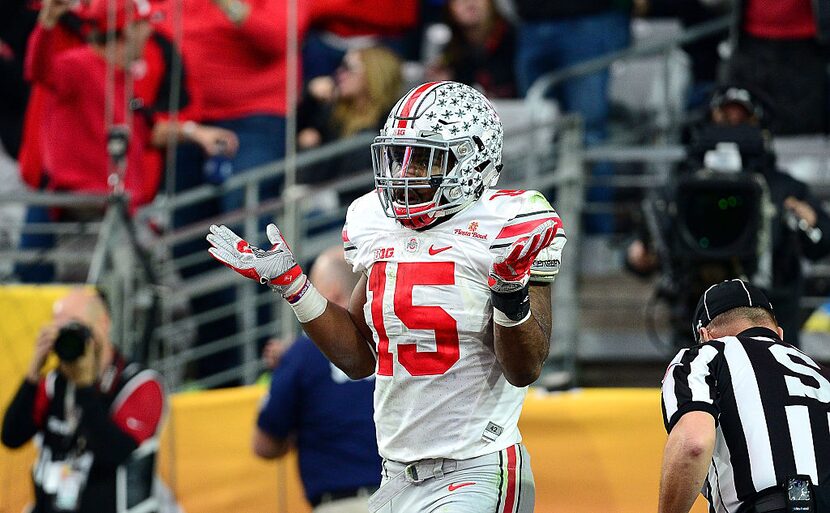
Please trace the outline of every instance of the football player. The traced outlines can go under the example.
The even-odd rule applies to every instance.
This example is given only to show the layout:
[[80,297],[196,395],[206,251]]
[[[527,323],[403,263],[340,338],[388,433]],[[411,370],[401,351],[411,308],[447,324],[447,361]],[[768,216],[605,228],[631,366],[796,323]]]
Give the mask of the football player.
[[224,226],[212,226],[208,239],[213,257],[242,275],[267,285],[289,302],[306,332],[332,362],[354,379],[376,373],[375,414],[379,451],[384,460],[382,486],[368,501],[372,512],[532,512],[535,492],[530,463],[517,426],[527,387],[538,378],[549,351],[551,324],[551,283],[559,269],[561,252],[566,240],[559,216],[540,192],[494,189],[501,167],[503,132],[501,121],[489,101],[474,88],[445,80],[417,86],[398,101],[371,148],[376,190],[357,199],[349,208],[342,234],[346,259],[361,276],[348,309],[327,302],[307,279],[275,225],[267,226],[271,249],[256,249]]

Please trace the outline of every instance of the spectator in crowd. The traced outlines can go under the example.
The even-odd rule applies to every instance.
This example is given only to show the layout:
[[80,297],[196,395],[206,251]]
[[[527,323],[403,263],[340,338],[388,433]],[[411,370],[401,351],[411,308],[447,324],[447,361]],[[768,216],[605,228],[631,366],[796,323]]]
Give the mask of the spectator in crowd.
[[[114,61],[110,63],[106,45],[107,1],[95,0],[88,9],[88,16],[96,22],[98,27],[88,45],[56,54],[51,49],[53,28],[70,5],[66,0],[46,0],[40,14],[39,23],[30,41],[28,59],[28,72],[32,80],[50,89],[54,96],[42,128],[44,139],[50,142],[43,146],[45,167],[50,190],[106,192],[110,189],[106,153],[100,150],[107,148],[106,103],[112,100],[113,124],[133,123],[129,126],[130,141],[126,155],[126,170],[123,180],[133,208],[149,202],[155,195],[159,178],[158,168],[153,174],[144,164],[145,153],[152,144],[161,145],[166,143],[168,130],[175,130],[180,139],[189,139],[200,144],[206,152],[214,151],[213,143],[222,139],[233,149],[237,144],[235,136],[228,131],[196,124],[156,123],[154,107],[163,77],[163,73],[149,73],[159,62],[142,61],[145,66],[133,66],[144,54],[146,44],[153,31],[149,23],[150,7],[144,0],[135,0],[135,18],[127,23],[127,0],[119,0],[116,20]],[[113,98],[106,98],[107,65],[115,67]],[[134,93],[129,112],[124,100],[127,80],[134,80]],[[148,106],[140,110],[136,106]]]
[[[352,136],[365,131],[376,132],[382,127],[386,114],[399,97],[402,87],[401,60],[393,51],[381,46],[373,46],[347,52],[333,77],[317,77],[310,82],[303,102],[298,111],[298,147],[303,151],[335,140]],[[327,163],[324,169],[314,169],[311,174],[316,176],[303,176],[303,182],[314,182],[371,168],[371,153],[362,149],[342,157],[332,165]]]
[[[547,73],[622,49],[629,44],[629,13],[619,9],[615,0],[516,0],[517,11],[521,19],[517,34],[516,72],[519,91],[523,96],[536,80]],[[596,73],[573,78],[561,84],[556,94],[563,111],[578,113],[582,118],[585,130],[585,143],[589,146],[601,143],[608,136],[609,99],[608,95],[609,71],[605,69]],[[589,233],[611,233],[614,229],[614,215],[609,213],[589,215],[586,219],[586,228]],[[610,202],[613,197],[611,187],[593,187],[588,192],[589,201]],[[609,162],[593,165],[593,176],[610,176],[614,171]]]
[[734,3],[736,20],[732,37],[733,49],[728,68],[731,81],[750,85],[769,98],[775,106],[780,107],[769,128],[777,135],[818,133],[828,131],[828,110],[827,47],[818,40],[830,36],[825,25],[819,32],[817,22],[826,18],[824,3],[807,0],[785,0],[774,2],[759,0],[742,0]]
[[[77,288],[55,303],[53,321],[41,330],[27,374],[5,414],[2,427],[2,443],[9,448],[19,448],[37,434],[40,438],[39,451],[32,475],[35,492],[34,512],[116,513],[118,503],[128,503],[132,508],[141,505],[143,511],[157,511],[153,491],[156,452],[151,443],[158,434],[164,410],[164,394],[159,375],[125,359],[114,346],[110,336],[110,319],[106,304],[95,291]],[[54,352],[60,358],[57,368],[42,375],[48,355]],[[126,472],[126,487],[116,485],[117,472]]]
[[[234,132],[239,139],[239,149],[231,160],[232,172],[221,177],[219,181],[261,165],[282,159],[285,153],[288,73],[301,70],[288,70],[286,0],[182,0],[180,20],[170,9],[164,14],[171,31],[181,22],[183,55],[187,62],[195,86],[202,96],[201,121]],[[180,191],[204,184],[203,168],[204,156],[189,150],[180,155],[176,189]],[[312,7],[307,2],[297,2],[297,37],[301,44],[306,32]],[[219,207],[222,212],[234,211],[243,205],[244,194],[242,190],[234,190],[223,195]],[[262,199],[275,198],[281,189],[281,180],[276,178],[263,185],[259,193]]]
[[[63,51],[57,46],[59,35],[55,27],[71,6],[66,0],[46,0],[40,13],[38,24],[29,42],[27,72],[31,79],[49,92],[40,115],[40,137],[33,138],[32,143],[49,142],[41,145],[45,188],[54,191],[106,193],[113,188],[111,173],[115,168],[107,154],[108,138],[107,104],[111,101],[113,125],[127,125],[129,141],[124,157],[123,188],[129,195],[131,211],[153,199],[157,190],[161,174],[161,158],[156,148],[165,145],[171,136],[183,141],[193,141],[206,153],[215,153],[221,141],[226,152],[233,153],[239,144],[231,131],[192,122],[178,123],[166,119],[165,111],[169,109],[167,93],[171,79],[168,65],[173,46],[161,36],[154,36],[149,22],[150,6],[143,0],[135,0],[134,16],[128,24],[126,0],[118,0],[113,32],[115,49],[112,59],[107,49],[107,0],[94,0],[81,14],[94,24],[89,43]],[[48,218],[44,209],[30,211],[28,221],[94,221],[102,216],[100,208],[61,209],[58,219]],[[41,266],[19,266],[18,273],[24,281],[52,281],[51,271]],[[22,248],[49,247],[53,242],[40,236],[35,238],[24,235],[21,242]],[[114,69],[112,97],[107,98],[107,67]],[[129,86],[134,90],[129,109],[124,98]],[[65,276],[61,279],[79,279]]]
[[699,344],[680,351],[668,367],[662,385],[662,406],[664,423],[669,434],[664,451],[658,513],[688,513],[700,492],[709,501],[709,511],[760,513],[826,512],[830,506],[830,464],[827,404],[830,399],[830,370],[782,340],[782,329],[776,321],[776,311],[761,290],[744,281],[733,279],[711,286],[699,299],[691,325]]
[[[22,181],[33,189],[41,189],[47,184],[44,174],[43,153],[41,142],[43,120],[45,115],[45,106],[56,103],[49,88],[34,82],[28,76],[27,85],[31,87],[22,125],[21,145],[18,157]],[[89,33],[89,26],[81,15],[84,5],[78,3],[59,18],[54,28],[51,29],[51,38],[50,50],[52,54],[56,55],[66,50],[83,46]],[[31,33],[28,33],[21,55],[21,68],[25,71],[25,52]],[[35,15],[35,22],[39,16],[38,11],[27,5],[27,9]]]
[[446,7],[447,19],[452,34],[449,42],[436,62],[427,64],[426,79],[431,80],[455,80],[475,87],[491,98],[511,98],[516,96],[515,69],[515,37],[512,27],[497,11],[494,0],[449,0]]
[[[232,176],[283,158],[285,154],[288,73],[301,71],[288,69],[287,54],[287,0],[184,0],[179,4],[169,1],[161,8],[167,33],[182,32],[182,51],[191,79],[201,98],[199,121],[232,131],[239,138],[239,148],[234,157],[220,166],[213,166],[197,148],[182,146],[178,148],[174,188],[177,193],[208,184],[219,185]],[[180,228],[219,214],[239,209],[244,204],[244,190],[238,189],[223,193],[220,197],[175,210],[172,217],[173,228]],[[201,345],[232,336],[238,330],[235,312],[229,312],[224,316],[199,324],[197,340]],[[240,357],[237,348],[210,354],[200,360],[192,371],[197,378],[218,373],[238,365]],[[191,313],[195,315],[235,303],[235,292],[231,289],[221,289],[190,298]],[[317,2],[297,2],[297,43],[302,44],[312,10],[318,11]],[[274,199],[281,191],[282,177],[263,181],[259,190],[260,200]],[[179,259],[204,249],[199,242],[190,241],[173,246],[173,257]],[[176,269],[184,280],[191,280],[209,270],[208,265],[197,263]],[[269,313],[262,309],[258,312],[258,321],[266,322]]]
[[[376,490],[380,482],[381,463],[378,455],[373,418],[373,398],[374,378],[352,381],[326,358],[308,337],[303,334],[284,352],[278,349],[286,347],[274,342],[266,348],[266,355],[275,365],[268,396],[260,410],[253,442],[253,450],[257,456],[267,459],[281,458],[294,446],[298,451],[300,473],[306,496],[315,513],[368,513],[367,497]],[[311,269],[311,278],[322,284],[320,291],[328,300],[345,308],[358,279],[344,259],[342,247],[338,246],[322,252]]]
[[315,12],[319,12],[312,24],[303,46],[303,69],[306,82],[316,77],[332,75],[347,52],[369,46],[383,45],[391,49],[403,57],[408,57],[407,36],[410,31],[415,28],[419,18],[419,0],[316,0],[315,5]]
[[[761,178],[769,190],[769,200],[776,211],[770,220],[772,288],[767,293],[775,301],[777,322],[783,328],[787,342],[797,346],[799,342],[800,320],[799,303],[803,293],[804,281],[801,259],[818,260],[830,254],[830,218],[817,199],[813,197],[807,185],[791,176],[777,167],[767,127],[771,116],[765,103],[747,89],[735,86],[724,86],[716,90],[711,100],[709,120],[694,130],[687,151],[689,155],[680,172],[681,176],[687,176],[706,166],[706,155],[717,148],[718,143],[733,143],[739,151],[740,170]],[[678,298],[678,318],[690,315],[694,300],[705,288],[726,277],[742,274],[742,269],[733,269],[734,263],[718,262],[716,274],[713,262],[695,262],[689,270],[695,277],[689,287],[681,286]],[[663,264],[650,237],[644,236],[629,246],[626,258],[627,267],[638,274],[648,275],[654,272]],[[661,237],[668,241],[677,229],[675,214],[659,215]],[[668,188],[661,192],[662,205],[674,204],[674,183]],[[676,280],[691,278],[684,271]],[[673,262],[683,255],[670,255]]]

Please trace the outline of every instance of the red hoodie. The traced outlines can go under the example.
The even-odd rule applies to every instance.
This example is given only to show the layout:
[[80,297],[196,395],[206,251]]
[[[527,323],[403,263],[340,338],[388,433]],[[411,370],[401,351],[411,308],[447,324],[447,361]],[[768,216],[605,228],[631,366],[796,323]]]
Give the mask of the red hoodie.
[[419,2],[415,0],[315,0],[315,9],[321,11],[321,18],[315,22],[315,26],[344,37],[365,35],[398,36],[416,25],[419,15]]
[[[41,85],[35,83],[32,87],[25,114],[21,147],[18,158],[19,162],[21,177],[26,184],[35,189],[40,187],[43,174],[43,163],[41,139],[41,127],[44,116],[44,105],[50,102],[51,92]],[[81,36],[59,23],[53,30],[51,49],[55,54],[71,48],[82,46],[84,42]]]
[[[48,174],[50,190],[94,192],[108,192],[108,155],[106,149],[105,95],[107,66],[105,61],[89,44],[58,53],[53,50],[55,31],[37,26],[29,42],[26,66],[28,78],[50,91],[43,105],[44,113],[41,125],[42,156],[44,168]],[[131,208],[148,203],[155,195],[159,181],[160,165],[158,154],[153,152],[150,145],[153,118],[137,112],[133,112],[124,185],[131,197]],[[156,55],[149,46],[144,60],[134,67],[134,97],[143,105],[152,105],[155,93],[159,92],[163,66],[159,66]],[[122,124],[125,119],[124,93],[126,74],[124,70],[115,69],[114,121]]]
[[[285,115],[287,111],[286,102],[286,0],[239,0],[250,7],[250,14],[240,26],[235,25],[212,0],[182,0],[183,55],[187,61],[195,85],[202,94],[202,120],[225,120],[257,114]],[[307,29],[309,17],[309,2],[301,1],[297,3],[298,13],[298,36],[300,44]],[[167,6],[164,23],[170,33],[175,33],[172,6]]]

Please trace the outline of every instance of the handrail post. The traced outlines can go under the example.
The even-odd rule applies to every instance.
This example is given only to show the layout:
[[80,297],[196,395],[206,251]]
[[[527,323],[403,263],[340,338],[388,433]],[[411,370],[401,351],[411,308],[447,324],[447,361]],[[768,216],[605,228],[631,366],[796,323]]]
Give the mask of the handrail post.
[[[249,280],[244,280],[238,285],[237,290],[238,319],[241,323],[240,333],[253,333],[257,325],[257,313],[256,298],[260,285]],[[244,189],[245,194],[243,207],[246,213],[244,225],[245,239],[254,244],[258,244],[258,238],[265,234],[259,234],[259,224],[256,209],[259,203],[259,185],[254,182],[249,182]],[[248,362],[258,360],[256,337],[252,336],[248,339],[240,341],[242,349],[242,362]],[[252,384],[256,379],[255,369],[246,365],[243,378],[245,384]]]
[[578,346],[580,316],[578,278],[581,247],[581,222],[585,191],[585,171],[583,129],[581,117],[570,115],[562,119],[560,132],[557,171],[563,177],[562,185],[558,188],[557,199],[555,206],[563,221],[568,240],[563,252],[563,265],[553,287],[553,344],[560,347],[555,353],[561,354],[560,362],[548,361],[549,365],[562,373],[558,376],[563,384],[573,384],[577,382],[577,366],[576,362]]

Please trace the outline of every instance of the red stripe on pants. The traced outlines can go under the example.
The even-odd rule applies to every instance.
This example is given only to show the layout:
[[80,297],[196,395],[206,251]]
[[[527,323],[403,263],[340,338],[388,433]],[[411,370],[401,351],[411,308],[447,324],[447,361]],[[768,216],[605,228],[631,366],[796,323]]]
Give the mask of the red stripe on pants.
[[507,486],[504,508],[501,513],[512,513],[515,502],[516,476],[516,445],[507,448],[507,471],[508,469]]

